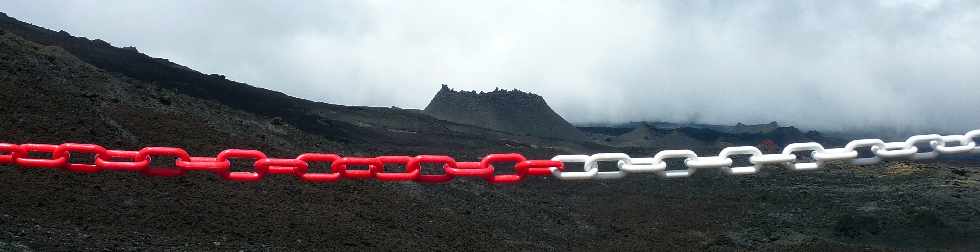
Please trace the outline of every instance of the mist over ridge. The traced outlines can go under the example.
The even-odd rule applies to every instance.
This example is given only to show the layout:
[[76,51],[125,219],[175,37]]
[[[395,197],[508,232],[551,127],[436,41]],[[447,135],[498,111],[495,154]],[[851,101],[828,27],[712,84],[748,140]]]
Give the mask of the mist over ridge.
[[649,121],[695,122],[721,124],[778,122],[807,129],[828,130],[883,129],[922,133],[933,130],[959,132],[980,127],[980,102],[980,75],[980,35],[973,31],[980,26],[980,3],[969,1],[812,1],[790,2],[747,1],[736,4],[710,1],[618,2],[554,1],[485,3],[465,1],[430,3],[300,1],[290,5],[255,2],[154,3],[118,1],[95,5],[87,1],[14,1],[0,4],[7,14],[41,26],[71,31],[73,35],[103,39],[117,46],[136,46],[140,51],[193,68],[303,98],[339,104],[423,108],[443,82],[462,90],[518,89],[542,95],[559,115],[574,123]]

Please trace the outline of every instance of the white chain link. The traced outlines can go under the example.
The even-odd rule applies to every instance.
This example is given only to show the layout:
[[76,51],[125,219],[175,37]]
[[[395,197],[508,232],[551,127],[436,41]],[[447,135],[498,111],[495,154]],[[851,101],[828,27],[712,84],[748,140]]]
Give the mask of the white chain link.
[[905,142],[889,142],[884,144],[884,147],[874,146],[871,147],[873,152],[879,157],[886,159],[908,159],[912,157],[918,150],[918,148]]
[[[824,148],[821,144],[814,142],[788,144],[779,154],[765,154],[757,148],[752,146],[727,147],[721,150],[717,156],[709,156],[699,157],[693,150],[666,150],[658,152],[652,157],[633,158],[624,153],[600,153],[592,155],[560,155],[550,159],[567,163],[583,163],[584,171],[579,172],[565,171],[552,167],[551,171],[554,177],[565,180],[618,179],[633,173],[654,173],[666,178],[691,176],[698,169],[718,169],[730,174],[754,174],[767,165],[787,167],[793,170],[809,170],[818,169],[827,161],[846,161],[856,165],[865,165],[878,163],[883,160],[906,159],[918,160],[925,159],[933,159],[941,155],[951,155],[969,153],[980,154],[980,150],[975,139],[980,137],[980,129],[960,135],[917,135],[910,137],[903,142],[885,142],[880,139],[863,139],[851,141],[842,148]],[[751,166],[732,167],[734,162],[731,156],[748,155]],[[683,159],[684,169],[668,170],[667,159]],[[618,171],[599,171],[599,162],[616,162]],[[814,162],[799,162],[795,152],[810,152]],[[859,157],[859,148],[869,148],[874,157]],[[931,152],[920,152],[916,145],[926,143],[933,148]]]
[[[942,137],[943,141],[939,142],[931,142],[932,147],[936,149],[939,153],[944,154],[958,154],[967,153],[973,151],[975,148],[976,143],[970,139],[967,139],[965,135],[950,135]],[[958,143],[958,146],[949,146],[950,143]]]
[[934,142],[944,141],[943,140],[941,135],[933,134],[928,135],[919,135],[913,136],[909,138],[905,141],[906,144],[916,149],[916,153],[912,154],[911,159],[916,160],[928,159],[932,159],[936,158],[939,154],[937,150],[933,149],[932,151],[923,153],[918,152],[918,148],[914,145],[922,142],[928,142],[930,145]]
[[[807,151],[811,151],[814,153],[822,152],[825,150],[821,144],[814,142],[808,142],[806,143],[793,143],[786,146],[783,150],[783,154],[793,155],[795,163],[796,157],[792,152]],[[821,166],[823,162],[815,159],[814,158],[815,162],[810,162],[796,163],[793,165],[793,169],[798,170],[808,170],[817,169]]]
[[[978,144],[975,142],[975,138],[980,137],[980,130],[974,130],[969,132],[964,135],[969,144],[976,146]],[[976,147],[970,152],[976,154],[980,154],[980,147]]]

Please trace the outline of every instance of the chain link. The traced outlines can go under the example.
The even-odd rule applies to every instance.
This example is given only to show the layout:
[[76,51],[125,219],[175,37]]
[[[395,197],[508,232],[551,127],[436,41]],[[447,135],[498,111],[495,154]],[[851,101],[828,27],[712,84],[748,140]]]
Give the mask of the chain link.
[[[942,154],[959,154],[968,153],[974,150],[976,143],[972,139],[968,139],[965,135],[948,135],[941,137],[943,141],[933,142],[930,143],[935,150]],[[949,146],[950,143],[955,143],[960,144],[957,146]]]
[[[530,176],[552,176],[560,180],[595,180],[618,179],[634,173],[653,173],[666,178],[687,177],[702,169],[718,169],[730,174],[752,174],[767,166],[785,167],[794,170],[817,170],[829,161],[845,161],[857,165],[875,164],[884,160],[905,159],[919,160],[936,158],[941,155],[980,154],[975,138],[980,137],[980,130],[974,130],[961,135],[915,135],[902,142],[885,142],[879,139],[863,139],[851,141],[841,148],[827,148],[814,142],[788,144],[781,153],[765,154],[758,148],[751,146],[726,147],[716,155],[699,157],[693,150],[663,150],[650,157],[631,157],[624,153],[601,153],[590,155],[558,155],[549,160],[527,160],[524,156],[515,153],[486,155],[480,162],[458,162],[448,156],[425,155],[413,156],[344,157],[334,154],[308,153],[292,158],[270,158],[260,151],[233,149],[222,151],[214,157],[192,157],[184,149],[169,147],[147,147],[137,151],[111,150],[92,144],[65,143],[60,145],[0,143],[0,164],[12,164],[27,168],[63,169],[80,173],[96,173],[106,171],[138,172],[148,176],[179,176],[189,172],[210,172],[232,181],[259,181],[269,174],[296,176],[301,181],[314,183],[335,182],[344,179],[376,179],[382,181],[413,181],[421,183],[445,183],[456,177],[477,177],[494,184],[519,182]],[[231,159],[252,159],[253,171],[231,171]],[[172,167],[150,167],[151,159],[166,156],[177,158]],[[70,158],[73,153],[94,154],[94,164],[71,163]],[[441,165],[443,174],[422,174],[422,167],[425,163]],[[510,174],[496,174],[496,163],[514,163],[514,172]],[[733,167],[733,156],[748,155],[751,166]],[[312,163],[331,163],[327,172],[310,171]],[[614,171],[600,171],[599,162],[614,162],[618,169]],[[385,164],[396,164],[405,166],[404,172],[385,172]],[[682,159],[683,169],[668,169],[667,160]],[[583,163],[583,171],[566,171],[566,163]],[[810,152],[812,162],[798,161],[797,152]],[[860,148],[868,148],[874,157],[858,157]],[[933,148],[930,152],[919,152],[918,144],[927,144]],[[50,158],[29,157],[31,153],[48,153]],[[366,166],[366,169],[350,169],[351,166]]]
[[[555,167],[549,169],[551,170],[553,176],[562,180],[587,180],[592,178],[598,173],[598,169],[590,169],[586,168],[584,172],[571,172],[562,170]],[[572,162],[577,163],[584,163],[591,157],[587,155],[557,155],[550,160],[557,161],[563,163],[568,163]]]
[[909,159],[918,151],[917,147],[906,142],[886,142],[883,147],[879,146],[872,146],[871,150],[874,154],[883,159]]
[[[964,134],[964,138],[969,142],[966,144],[971,144],[975,146],[977,145],[975,138],[980,137],[980,130],[974,130]],[[980,147],[976,147],[970,152],[976,154],[980,154]]]
[[696,167],[687,166],[687,169],[681,170],[667,170],[668,164],[663,160],[672,159],[683,158],[685,165],[690,160],[698,157],[694,151],[688,150],[666,150],[658,153],[653,157],[653,165],[658,168],[656,174],[661,176],[670,178],[679,177],[685,177],[689,176],[695,172]]
[[797,160],[797,156],[791,153],[797,152],[810,151],[814,153],[825,151],[822,145],[818,143],[814,142],[808,142],[806,143],[793,143],[788,145],[784,148],[782,153],[785,155],[791,155],[794,157],[792,163],[796,163],[792,165],[792,169],[797,170],[808,170],[817,169],[821,166],[823,162],[814,158],[812,153],[810,157],[816,161],[812,162],[794,162]]
[[929,135],[919,135],[913,136],[907,139],[905,143],[910,146],[916,148],[916,152],[912,154],[911,159],[915,160],[932,159],[938,157],[939,153],[938,151],[934,149],[929,152],[918,152],[918,147],[916,147],[916,144],[921,143],[927,143],[930,145],[935,146],[933,143],[943,142],[942,136],[937,134],[931,134]]
[[[879,139],[862,139],[860,140],[856,140],[849,143],[845,146],[845,149],[858,155],[857,149],[860,148],[867,147],[870,149],[874,148],[878,149],[885,148],[885,142]],[[868,158],[857,158],[857,155],[855,155],[855,159],[851,160],[851,164],[858,165],[868,165],[877,163],[881,161],[881,158],[875,154],[875,156]]]

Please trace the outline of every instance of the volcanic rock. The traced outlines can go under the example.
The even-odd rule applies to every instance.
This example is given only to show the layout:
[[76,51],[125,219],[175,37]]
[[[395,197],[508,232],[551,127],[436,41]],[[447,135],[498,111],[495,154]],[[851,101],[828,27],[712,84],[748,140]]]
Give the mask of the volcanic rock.
[[424,112],[437,118],[454,122],[479,126],[502,131],[546,137],[566,139],[582,139],[584,134],[551,109],[542,97],[536,94],[516,90],[502,90],[498,89],[491,92],[461,91],[456,91],[443,84],[440,90],[425,109]]
[[[631,174],[619,180],[576,183],[532,175],[519,185],[489,185],[483,178],[460,177],[441,185],[346,180],[338,183],[302,183],[293,176],[271,174],[258,183],[225,182],[220,175],[198,170],[173,178],[147,177],[128,172],[106,171],[95,174],[75,174],[62,169],[29,169],[0,163],[0,251],[226,251],[473,251],[665,250],[670,251],[796,250],[859,251],[923,250],[980,251],[976,239],[980,226],[975,209],[980,199],[980,175],[975,162],[940,160],[932,163],[888,162],[866,167],[837,163],[818,171],[794,171],[768,166],[755,175],[717,177],[718,169],[701,171],[687,179],[661,179],[652,174]],[[0,143],[95,143],[111,149],[137,150],[145,146],[173,146],[185,148],[193,156],[213,155],[227,148],[258,149],[273,157],[294,157],[305,152],[334,153],[346,156],[443,154],[474,162],[487,153],[522,153],[530,159],[547,159],[557,154],[618,152],[647,158],[656,148],[624,148],[519,135],[437,119],[420,112],[405,109],[345,106],[309,101],[197,71],[141,53],[23,23],[0,13]],[[758,142],[757,135],[676,129],[700,141],[735,139]],[[804,133],[781,128],[764,137],[780,144]],[[90,163],[94,155],[72,152],[70,162]],[[309,171],[325,172],[329,164],[310,164]],[[235,169],[249,169],[250,160],[238,160]],[[175,158],[153,157],[158,164],[172,163]]]

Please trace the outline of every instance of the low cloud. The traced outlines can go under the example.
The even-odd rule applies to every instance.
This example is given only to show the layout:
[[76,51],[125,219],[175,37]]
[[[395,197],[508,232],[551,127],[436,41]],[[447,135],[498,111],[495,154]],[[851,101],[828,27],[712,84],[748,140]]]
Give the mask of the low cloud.
[[151,56],[164,57],[206,73],[221,73],[233,79],[304,98],[340,104],[423,108],[443,82],[457,89],[487,90],[516,88],[542,94],[561,115],[574,122],[611,122],[645,120],[692,121],[712,123],[756,123],[777,121],[814,129],[889,127],[914,130],[933,129],[959,131],[980,127],[980,32],[980,3],[973,1],[424,1],[276,1],[61,1],[13,0],[0,3],[0,10],[28,22],[81,36],[106,40],[117,46],[135,46]]

